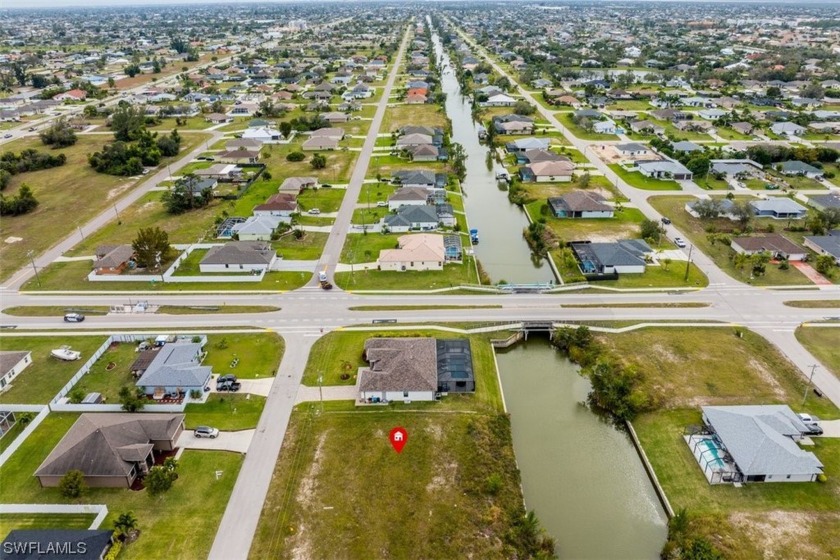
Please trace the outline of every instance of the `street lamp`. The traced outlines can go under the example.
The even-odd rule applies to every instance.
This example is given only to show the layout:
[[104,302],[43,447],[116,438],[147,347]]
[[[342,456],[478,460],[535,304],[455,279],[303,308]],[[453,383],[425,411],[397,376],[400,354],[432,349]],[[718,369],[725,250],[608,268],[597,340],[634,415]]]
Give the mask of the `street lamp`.
[[818,364],[811,364],[811,372],[809,377],[809,381],[804,390],[802,405],[804,406],[807,398],[808,390],[811,387],[813,378],[816,370],[819,366]]
[[34,257],[33,259],[34,252],[35,251],[31,250],[27,252],[27,256],[30,260],[32,265],[39,288],[41,287],[41,284],[37,268],[34,262]]
[[684,279],[685,282],[687,282],[689,277],[689,271],[691,262],[691,258],[693,247],[693,245],[689,245],[689,252]]

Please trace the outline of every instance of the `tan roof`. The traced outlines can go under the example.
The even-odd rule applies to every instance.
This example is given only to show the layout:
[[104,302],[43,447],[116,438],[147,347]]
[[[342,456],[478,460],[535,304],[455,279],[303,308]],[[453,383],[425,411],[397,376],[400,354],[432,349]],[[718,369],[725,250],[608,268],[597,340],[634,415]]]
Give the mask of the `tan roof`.
[[297,198],[296,194],[283,192],[273,195],[266,200],[264,204],[258,205],[254,208],[255,211],[278,210],[283,210],[294,211],[297,207],[296,198]]
[[360,391],[437,391],[437,346],[435,338],[370,338],[365,343],[365,356],[370,366],[360,372]]
[[125,244],[114,247],[100,258],[94,263],[94,268],[98,269],[103,268],[115,268],[130,260],[134,253],[132,245]]
[[443,236],[435,234],[413,234],[411,235],[405,235],[398,238],[399,249],[389,249],[380,251],[379,262],[412,262],[445,261],[445,254]]
[[779,234],[767,234],[767,235],[748,237],[739,237],[732,239],[732,243],[736,244],[747,251],[761,251],[778,252],[786,254],[802,254],[807,252],[804,248],[800,246]]
[[535,176],[564,176],[571,175],[575,167],[573,163],[569,161],[540,161],[527,166],[531,169]]

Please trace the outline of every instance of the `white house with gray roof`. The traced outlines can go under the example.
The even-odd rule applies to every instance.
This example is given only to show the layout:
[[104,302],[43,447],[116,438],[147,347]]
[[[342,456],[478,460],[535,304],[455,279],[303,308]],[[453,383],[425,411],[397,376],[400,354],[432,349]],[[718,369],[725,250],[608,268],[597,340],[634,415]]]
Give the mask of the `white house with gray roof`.
[[203,393],[205,388],[209,385],[212,374],[212,367],[201,365],[204,354],[203,350],[204,342],[183,342],[164,343],[136,383],[147,395],[155,398],[198,390]]
[[805,436],[808,429],[793,411],[787,405],[750,405],[746,406],[707,406],[701,407],[705,433],[688,436],[687,440],[695,456],[709,479],[709,469],[729,474],[718,478],[714,477],[709,481],[728,482],[812,482],[823,472],[823,464],[813,453],[800,448],[798,444]]
[[5,387],[27,367],[32,363],[31,351],[0,351],[0,390]]
[[224,245],[212,247],[198,265],[201,273],[232,273],[244,271],[263,272],[269,270],[276,259],[276,252],[271,246],[261,241],[234,241]]

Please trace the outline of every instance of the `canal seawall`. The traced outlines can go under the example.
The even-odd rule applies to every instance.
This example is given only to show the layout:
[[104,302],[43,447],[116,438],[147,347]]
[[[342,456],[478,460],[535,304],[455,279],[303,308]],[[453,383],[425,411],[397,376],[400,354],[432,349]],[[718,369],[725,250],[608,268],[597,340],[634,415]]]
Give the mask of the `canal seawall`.
[[641,460],[651,482],[664,509],[669,519],[673,518],[675,514],[673,509],[663,489],[660,484],[653,468],[640,442],[631,421],[626,421],[626,425],[628,432]]

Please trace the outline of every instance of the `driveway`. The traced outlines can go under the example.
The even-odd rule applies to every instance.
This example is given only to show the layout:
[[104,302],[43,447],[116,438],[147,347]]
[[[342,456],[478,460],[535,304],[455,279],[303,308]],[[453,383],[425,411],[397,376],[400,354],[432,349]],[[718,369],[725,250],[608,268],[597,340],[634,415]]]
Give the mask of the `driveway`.
[[[241,389],[237,393],[248,393],[263,396],[268,396],[274,377],[265,377],[267,378],[253,379],[237,379],[241,384]],[[216,380],[220,375],[214,375],[211,381],[211,393],[229,394],[227,391],[216,391]]]
[[228,432],[221,432],[217,438],[196,438],[192,430],[184,430],[178,440],[177,445],[180,449],[178,455],[185,449],[217,450],[237,452],[242,454],[246,453],[256,430],[251,429],[247,430]]
[[791,264],[804,275],[815,284],[818,285],[831,286],[832,282],[828,280],[807,263],[799,261],[792,261]]
[[840,420],[832,420],[826,421],[824,420],[820,422],[820,426],[823,428],[824,432],[821,437],[831,437],[840,438]]
[[[346,400],[355,400],[359,394],[355,385],[344,385],[340,386],[326,386],[322,387],[324,401]],[[318,387],[313,387],[301,385],[298,390],[295,402],[297,404],[304,402],[319,401],[321,397]]]

